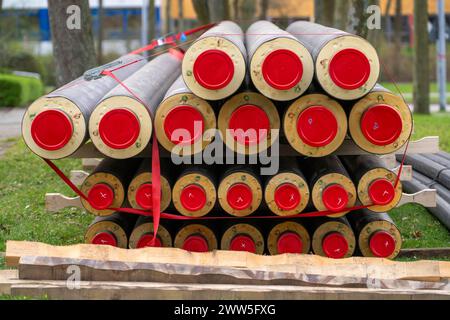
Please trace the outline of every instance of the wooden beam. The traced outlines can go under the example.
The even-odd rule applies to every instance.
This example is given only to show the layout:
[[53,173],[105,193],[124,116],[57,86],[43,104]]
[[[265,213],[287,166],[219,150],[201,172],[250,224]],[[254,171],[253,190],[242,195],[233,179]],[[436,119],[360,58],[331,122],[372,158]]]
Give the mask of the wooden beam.
[[444,279],[450,279],[450,262],[430,261],[404,262],[397,262],[384,259],[356,257],[339,260],[335,260],[312,255],[303,255],[287,254],[275,256],[266,256],[256,255],[246,252],[224,251],[217,251],[206,253],[191,253],[177,248],[148,248],[136,250],[130,250],[107,246],[100,246],[83,244],[68,246],[55,246],[34,242],[7,241],[6,264],[10,266],[18,266],[20,258],[24,256],[39,256],[124,262],[145,263],[179,264],[200,266],[244,268],[252,270],[264,270],[344,277],[365,277],[377,279],[409,280],[424,281],[440,281]]
[[184,284],[194,283],[252,285],[275,285],[308,286],[352,287],[388,289],[412,289],[421,290],[425,289],[442,290],[450,289],[449,281],[437,282],[414,281],[408,280],[372,279],[367,277],[318,275],[299,272],[294,268],[289,267],[287,271],[280,271],[280,267],[262,267],[258,270],[228,267],[179,264],[153,263],[136,263],[113,261],[104,261],[83,259],[48,257],[24,256],[20,258],[19,269],[19,280],[67,280],[69,276],[67,272],[71,266],[78,266],[80,279],[84,281],[105,281],[138,282],[180,283]]

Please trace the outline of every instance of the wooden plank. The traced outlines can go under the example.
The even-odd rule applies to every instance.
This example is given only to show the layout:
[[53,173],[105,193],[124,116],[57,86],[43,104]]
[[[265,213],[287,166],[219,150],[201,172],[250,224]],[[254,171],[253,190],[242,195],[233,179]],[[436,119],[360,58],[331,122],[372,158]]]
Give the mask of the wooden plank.
[[99,246],[87,244],[81,244],[69,246],[56,246],[35,242],[7,241],[6,260],[7,266],[18,266],[21,256],[40,256],[108,261],[174,264],[183,264],[201,266],[245,268],[256,270],[266,270],[282,272],[292,272],[308,274],[348,277],[366,277],[376,279],[410,280],[423,281],[438,281],[450,279],[450,262],[429,261],[399,262],[376,258],[354,257],[346,259],[336,260],[313,255],[305,255],[287,254],[275,256],[265,256],[257,255],[246,252],[224,251],[217,251],[206,253],[193,253],[174,248],[147,248],[135,250],[130,250],[107,246]]
[[76,300],[81,299],[86,300],[105,299],[124,300],[128,299],[163,300],[169,299],[180,300],[372,300],[376,299],[407,300],[450,300],[450,292],[433,290],[398,290],[350,288],[309,287],[287,286],[226,285],[202,284],[174,284],[139,282],[80,282],[78,288],[74,290],[68,289],[66,281],[52,281],[26,282],[11,284],[11,294],[23,296],[46,296],[50,299],[69,299]]
[[437,193],[435,189],[425,189],[413,194],[409,194],[403,193],[403,194],[397,206],[398,207],[408,203],[415,203],[423,205],[425,207],[436,207],[437,201]]
[[72,170],[70,173],[70,181],[77,186],[81,186],[84,181],[89,175],[89,173],[83,170]]
[[104,156],[104,155],[99,152],[91,142],[86,143],[81,149],[83,149],[85,145],[86,146],[93,156],[89,157],[81,157],[82,159],[82,164],[83,170],[90,171],[94,169],[101,161]]
[[[429,137],[425,137],[419,140],[410,142],[408,149],[408,154],[427,153],[439,153],[439,136],[431,136]],[[69,157],[76,158],[102,158],[105,156],[99,152],[91,142],[88,142]],[[346,139],[339,149],[333,154],[338,155],[351,155],[370,154],[361,149],[350,139]],[[284,144],[280,144],[279,149],[279,156],[298,156],[298,154],[290,145]],[[149,143],[147,147],[139,154],[135,157],[142,158],[148,158],[151,154],[151,144]],[[160,156],[164,158],[170,157],[170,153],[162,149]],[[405,146],[395,152],[395,154],[403,154],[405,150]]]
[[367,277],[318,275],[301,273],[295,268],[288,266],[286,271],[281,271],[279,267],[261,266],[258,270],[241,268],[179,264],[153,263],[136,263],[113,261],[104,261],[83,259],[48,257],[24,256],[19,259],[19,280],[67,280],[69,267],[78,266],[80,279],[84,281],[110,281],[141,282],[188,283],[268,285],[324,286],[343,287],[356,287],[386,289],[445,290],[450,291],[450,285],[448,281],[440,282],[432,282],[384,279],[371,279]]
[[435,258],[450,258],[450,248],[415,248],[411,249],[402,249],[398,257],[412,257],[424,259]]
[[[401,172],[400,180],[403,181],[411,181],[413,177],[413,170],[412,166],[408,165],[404,165]],[[398,175],[400,167],[401,166],[399,166],[392,169],[393,172]]]
[[59,193],[47,193],[45,196],[45,207],[46,211],[54,213],[59,211],[65,208],[72,207],[83,209],[83,205],[82,204],[79,196],[75,197],[68,197]]

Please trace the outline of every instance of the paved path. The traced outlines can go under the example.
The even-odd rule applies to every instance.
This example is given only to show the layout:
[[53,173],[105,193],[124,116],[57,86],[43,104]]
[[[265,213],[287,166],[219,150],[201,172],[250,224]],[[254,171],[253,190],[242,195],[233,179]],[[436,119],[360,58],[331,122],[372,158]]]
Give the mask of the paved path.
[[5,108],[1,107],[0,110],[0,156],[2,156],[7,148],[9,148],[14,142],[3,141],[11,138],[21,137],[21,125],[23,114],[24,116],[25,109],[21,108]]

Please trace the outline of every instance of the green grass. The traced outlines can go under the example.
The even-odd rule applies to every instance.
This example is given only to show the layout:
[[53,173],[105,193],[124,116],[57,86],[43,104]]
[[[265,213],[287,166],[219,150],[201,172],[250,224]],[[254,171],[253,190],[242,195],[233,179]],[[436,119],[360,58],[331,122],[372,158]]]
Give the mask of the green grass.
[[[395,83],[397,84],[386,82],[382,82],[381,85],[393,92],[397,94],[399,90],[403,94],[405,99],[408,103],[412,103],[413,99],[412,93],[413,93],[413,83]],[[430,103],[435,104],[439,104],[439,98],[437,94],[439,91],[437,83],[430,83]],[[450,93],[450,86],[450,82],[447,82],[446,91]],[[447,94],[447,103],[450,103],[450,94]]]
[[[72,191],[64,185],[61,181],[43,161],[28,150],[21,140],[10,149],[9,149],[0,163],[0,251],[5,251],[6,240],[19,240],[38,241],[56,245],[61,244],[73,244],[83,242],[83,236],[87,226],[93,217],[89,214],[77,209],[65,209],[58,213],[46,213],[44,206],[45,202],[44,195],[48,192],[60,192],[66,195],[73,195]],[[66,159],[55,162],[66,174],[72,169],[81,167],[81,160]]]
[[425,248],[450,247],[450,234],[446,228],[425,208],[416,204],[407,204],[405,205],[390,211],[390,215],[400,230],[403,238],[403,244],[402,248]]
[[450,153],[450,113],[437,113],[432,115],[424,115],[414,114],[414,122],[415,126],[414,129],[413,140],[416,140],[422,137],[429,136],[440,136],[440,149]]

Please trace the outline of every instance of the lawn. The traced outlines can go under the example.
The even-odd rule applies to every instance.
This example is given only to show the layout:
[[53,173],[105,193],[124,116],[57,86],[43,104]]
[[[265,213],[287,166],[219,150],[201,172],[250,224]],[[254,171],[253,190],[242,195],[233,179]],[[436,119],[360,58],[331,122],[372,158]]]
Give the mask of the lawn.
[[[384,82],[380,84],[394,93],[401,92],[405,99],[409,103],[413,103],[413,83],[395,83]],[[435,104],[439,104],[439,97],[438,93],[439,91],[437,83],[430,83],[430,103]],[[447,82],[446,92],[450,93],[450,82]],[[447,94],[447,103],[450,104],[450,94]]]
[[[60,192],[67,195],[73,195],[72,191],[63,184],[60,180],[42,160],[29,151],[22,141],[18,140],[16,144],[9,149],[0,163],[0,251],[5,251],[6,240],[18,240],[39,241],[52,244],[69,244],[82,243],[85,229],[94,218],[89,214],[77,209],[66,209],[58,213],[47,213],[44,208],[44,193],[49,192]],[[401,230],[404,240],[403,248],[450,247],[450,233],[425,209],[417,205],[409,204],[391,211],[391,215]],[[431,116],[415,115],[415,131],[413,139],[418,139],[424,136],[439,135],[441,140],[441,148],[450,152],[450,114],[435,114]],[[72,169],[79,169],[81,165],[81,160],[66,159],[55,162],[66,174]],[[0,267],[2,264],[2,258],[0,258]]]

